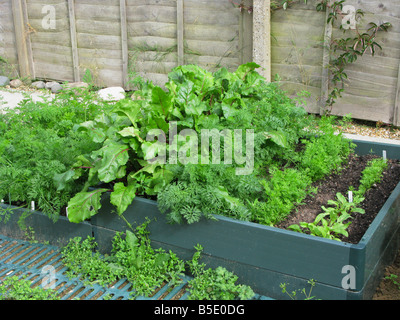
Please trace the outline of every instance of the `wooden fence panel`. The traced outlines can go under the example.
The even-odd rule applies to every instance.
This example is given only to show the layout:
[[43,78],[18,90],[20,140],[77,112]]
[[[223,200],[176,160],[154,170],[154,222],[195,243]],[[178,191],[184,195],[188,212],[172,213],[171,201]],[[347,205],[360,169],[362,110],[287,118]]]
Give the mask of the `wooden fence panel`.
[[325,27],[324,29],[325,13],[319,13],[315,11],[316,0],[308,1],[307,5],[302,2],[286,10],[279,10],[273,11],[271,18],[271,23],[272,81],[276,76],[280,79],[283,88],[287,91],[290,96],[295,96],[300,92],[304,90],[310,92],[312,96],[307,101],[306,110],[313,113],[319,113],[319,107],[321,91],[322,68],[323,46]]
[[[390,22],[392,25],[388,32],[380,32],[377,37],[377,42],[382,45],[383,50],[378,49],[373,57],[369,51],[356,62],[346,68],[346,72],[349,78],[346,84],[345,91],[342,98],[337,100],[337,103],[333,107],[333,113],[337,115],[343,115],[351,113],[354,118],[376,121],[381,121],[385,123],[393,123],[400,125],[399,119],[395,119],[396,94],[397,94],[400,58],[400,3],[393,1],[374,1],[370,0],[361,2],[354,0],[348,0],[346,4],[353,5],[355,8],[364,10],[366,13],[363,19],[359,24],[360,32],[366,29],[366,23],[370,22],[374,22],[378,24],[384,22]],[[333,37],[339,37],[343,33],[336,28],[333,31]]]
[[[20,75],[30,72],[32,77],[65,81],[81,81],[86,70],[90,70],[96,84],[100,86],[122,86],[130,90],[129,80],[137,74],[162,86],[167,80],[167,74],[177,65],[193,63],[212,71],[220,67],[235,70],[240,64],[254,60],[256,52],[260,52],[261,42],[253,43],[255,34],[262,34],[254,22],[262,12],[262,8],[252,14],[240,9],[233,2],[241,2],[247,7],[254,5],[253,0],[236,1],[224,0],[24,0],[18,1],[0,0],[0,55],[7,58],[14,69]],[[271,29],[271,37],[270,52],[264,52],[271,70],[266,70],[273,80],[278,77],[289,96],[295,96],[303,90],[311,93],[306,106],[307,112],[316,113],[323,111],[328,93],[332,89],[327,68],[330,57],[329,48],[324,45],[332,37],[341,36],[337,27],[331,28],[326,25],[327,13],[315,11],[318,0],[309,0],[307,4],[300,0],[286,10],[272,11],[270,21],[263,24],[265,30]],[[400,125],[400,2],[387,0],[347,0],[345,3],[368,12],[363,21],[390,22],[392,26],[387,33],[379,33],[378,42],[382,43],[383,51],[378,50],[374,58],[368,53],[346,69],[349,78],[342,98],[333,106],[332,113],[338,115],[352,114],[353,118],[385,122]],[[54,26],[49,18],[54,13]],[[263,2],[256,2],[259,7]]]
[[31,44],[35,74],[37,78],[52,79],[67,81],[74,81],[71,47],[70,28],[68,21],[68,11],[67,2],[63,0],[27,0],[28,22],[30,29],[29,35]]
[[178,65],[177,46],[177,1],[157,1],[153,0],[147,1],[139,0],[127,0],[127,7],[128,44],[129,52],[129,69],[131,76],[137,74],[151,80],[157,84],[164,84],[167,80],[167,73]]
[[19,76],[18,63],[18,59],[15,40],[15,36],[13,19],[12,12],[12,0],[0,0],[0,56],[8,60],[8,64],[4,63],[0,63],[0,73],[4,75],[11,76]]

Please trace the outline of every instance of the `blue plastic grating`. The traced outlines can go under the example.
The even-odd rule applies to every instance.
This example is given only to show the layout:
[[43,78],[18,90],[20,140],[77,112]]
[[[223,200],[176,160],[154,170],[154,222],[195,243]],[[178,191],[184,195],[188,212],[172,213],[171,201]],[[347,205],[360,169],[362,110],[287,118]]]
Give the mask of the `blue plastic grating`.
[[[91,300],[101,300],[105,299],[116,300],[130,300],[133,289],[130,283],[126,279],[122,279],[107,287],[96,284],[87,285],[78,277],[71,279],[66,275],[67,268],[63,265],[61,252],[60,248],[49,245],[37,244],[13,239],[0,235],[0,284],[4,278],[14,276],[23,277],[32,282],[32,287],[39,285],[46,284],[46,280],[49,279],[49,270],[53,270],[52,277],[53,281],[51,285],[57,292],[61,300],[70,300],[74,299]],[[186,300],[189,294],[185,289],[186,284],[191,278],[184,276],[181,283],[177,286],[172,288],[166,285],[157,290],[155,294],[150,298],[141,296],[135,298],[139,300]]]
[[[39,285],[46,284],[46,277],[48,277],[50,268],[53,272],[52,275],[53,282],[51,284],[56,291],[61,300],[70,300],[74,299],[87,300],[127,300],[132,298],[131,292],[134,291],[131,284],[125,279],[121,279],[107,288],[98,284],[93,284],[87,285],[78,277],[70,279],[66,274],[67,269],[63,264],[62,260],[61,249],[55,246],[32,243],[25,241],[13,239],[0,235],[0,284],[5,278],[14,276],[23,277],[32,282],[32,287]],[[192,279],[187,276],[183,276],[180,284],[174,287],[167,285],[155,290],[155,294],[150,297],[138,296],[135,300],[186,300],[190,294],[186,289],[188,281]],[[270,300],[270,298],[256,294],[253,299],[256,300]]]

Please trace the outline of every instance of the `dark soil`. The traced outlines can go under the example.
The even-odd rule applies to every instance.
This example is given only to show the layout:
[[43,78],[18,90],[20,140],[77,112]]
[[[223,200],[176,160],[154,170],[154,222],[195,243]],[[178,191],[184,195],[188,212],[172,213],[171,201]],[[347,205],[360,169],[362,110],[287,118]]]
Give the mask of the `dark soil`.
[[385,278],[395,275],[399,277],[395,280],[400,283],[400,250],[394,263],[386,268],[384,276],[379,286],[376,290],[374,297],[373,295],[373,300],[400,300],[400,286],[398,286],[391,280]]
[[[361,174],[370,160],[377,157],[372,155],[362,156],[351,155],[347,166],[337,173],[332,174],[321,182],[314,183],[313,187],[318,187],[318,193],[309,195],[304,201],[302,205],[298,206],[296,211],[275,227],[286,229],[291,225],[303,222],[313,222],[318,214],[322,212],[321,206],[328,207],[327,200],[335,200],[337,192],[339,192],[346,196],[351,185],[357,191]],[[365,214],[355,214],[351,224],[347,230],[349,234],[348,238],[341,237],[342,241],[355,244],[359,242],[365,233],[371,223],[375,218],[384,204],[400,181],[400,162],[396,160],[388,160],[388,167],[383,176],[381,183],[377,184],[365,194],[365,201],[359,206],[365,210]]]
[[[304,204],[298,207],[297,211],[291,215],[284,221],[280,223],[277,227],[285,229],[293,224],[298,224],[301,222],[313,222],[318,214],[322,212],[321,206],[327,206],[328,199],[334,199],[337,192],[347,195],[350,185],[358,190],[360,176],[366,165],[374,156],[370,155],[366,156],[357,156],[351,155],[348,166],[338,173],[331,175],[322,182],[313,184],[319,188],[317,194],[309,196],[304,200]],[[356,214],[351,224],[348,229],[349,234],[349,238],[341,238],[342,241],[350,243],[358,243],[365,233],[371,223],[375,218],[386,201],[394,189],[400,181],[400,161],[388,160],[389,165],[383,176],[382,181],[366,193],[364,202],[360,206],[367,212],[364,214]],[[375,293],[373,300],[400,300],[400,285],[398,286],[390,279],[385,278],[394,275],[399,277],[395,280],[400,283],[400,250],[393,264],[387,267],[383,278]]]

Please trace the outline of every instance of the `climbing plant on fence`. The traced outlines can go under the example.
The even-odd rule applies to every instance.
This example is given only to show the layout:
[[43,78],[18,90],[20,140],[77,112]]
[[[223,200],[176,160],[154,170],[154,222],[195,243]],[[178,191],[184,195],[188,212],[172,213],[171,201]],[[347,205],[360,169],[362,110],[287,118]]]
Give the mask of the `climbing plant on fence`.
[[[324,45],[330,48],[330,60],[327,67],[330,73],[330,79],[332,87],[325,102],[326,109],[330,112],[337,99],[341,97],[344,91],[345,83],[348,77],[345,71],[348,65],[356,62],[358,58],[369,52],[374,56],[377,48],[382,50],[382,46],[377,41],[377,36],[380,31],[387,31],[392,25],[388,22],[378,23],[370,22],[360,27],[361,18],[365,15],[365,11],[346,4],[346,0],[333,1],[331,0],[322,0],[317,2],[316,7],[316,12],[324,12],[328,10],[326,24],[334,26],[336,22],[339,29],[343,31],[343,37],[330,39],[329,43],[324,43]],[[309,0],[271,0],[271,10],[286,10],[292,5],[303,1],[306,5]],[[247,11],[250,15],[253,11],[253,6],[245,4],[244,0],[239,3],[232,0],[228,0],[233,4],[241,11]],[[366,27],[366,31],[361,29]]]

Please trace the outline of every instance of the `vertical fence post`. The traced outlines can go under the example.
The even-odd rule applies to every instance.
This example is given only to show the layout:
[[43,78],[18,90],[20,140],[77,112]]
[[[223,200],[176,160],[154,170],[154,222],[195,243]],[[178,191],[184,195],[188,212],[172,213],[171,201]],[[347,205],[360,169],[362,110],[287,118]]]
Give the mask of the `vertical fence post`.
[[76,20],[75,17],[75,4],[74,0],[68,0],[68,7],[69,17],[70,31],[71,37],[72,55],[73,67],[74,77],[74,81],[76,82],[80,81],[79,59],[77,44]]
[[[31,79],[35,79],[36,75],[35,72],[33,56],[33,53],[31,39],[30,33],[31,35],[31,31],[30,29],[27,33],[25,38],[27,47],[28,58],[28,62],[30,70],[30,73]],[[28,11],[27,7],[26,0],[22,0],[22,6],[24,19],[25,23],[29,26],[29,20]]]
[[265,77],[267,81],[271,82],[271,37],[270,35],[271,31],[271,27],[270,23],[271,17],[270,0],[254,0],[253,3],[253,61],[260,65],[263,70],[259,72]]
[[128,65],[129,61],[128,40],[127,15],[126,4],[126,0],[120,0],[120,10],[121,30],[121,34],[122,56],[122,68],[123,80],[122,78],[123,86],[126,90],[128,86]]
[[183,65],[184,63],[184,9],[183,0],[177,0],[177,45],[178,61],[178,65]]
[[320,101],[319,102],[320,115],[324,115],[326,107],[326,102],[328,98],[329,86],[329,69],[328,69],[330,61],[330,55],[332,31],[332,24],[326,22],[329,16],[330,10],[328,7],[326,10],[326,16],[324,21],[325,27],[324,39],[323,44],[323,58],[322,62],[321,87]]
[[394,108],[394,112],[393,125],[396,126],[400,126],[400,63],[399,65],[399,71],[397,81],[396,98]]
[[30,49],[28,48],[28,44],[27,40],[29,36],[28,32],[29,32],[26,28],[26,17],[27,13],[26,8],[26,1],[11,1],[15,34],[16,46],[18,59],[19,71],[19,77],[31,77],[33,76],[32,72],[33,68],[32,63],[32,56],[30,57],[29,53],[31,53]]

